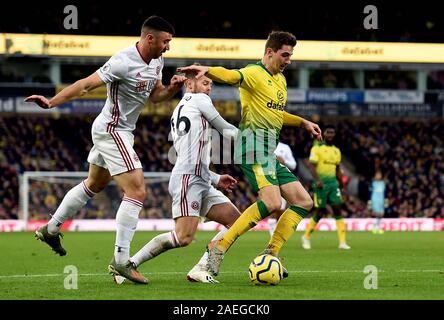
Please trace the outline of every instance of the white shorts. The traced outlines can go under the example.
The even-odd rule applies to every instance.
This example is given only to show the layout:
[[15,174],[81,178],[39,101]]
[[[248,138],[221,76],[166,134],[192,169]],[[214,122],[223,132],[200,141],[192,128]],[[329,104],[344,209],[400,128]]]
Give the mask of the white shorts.
[[92,132],[92,139],[94,144],[88,156],[88,162],[108,170],[111,176],[137,169],[142,167],[140,160],[133,148],[134,141],[134,137],[131,132],[123,131],[115,131],[110,133],[100,133]]
[[172,174],[169,183],[169,192],[172,198],[172,215],[173,219],[186,216],[205,217],[213,205],[230,202],[230,201],[222,192],[216,189],[208,182],[203,179],[199,176],[187,174]]

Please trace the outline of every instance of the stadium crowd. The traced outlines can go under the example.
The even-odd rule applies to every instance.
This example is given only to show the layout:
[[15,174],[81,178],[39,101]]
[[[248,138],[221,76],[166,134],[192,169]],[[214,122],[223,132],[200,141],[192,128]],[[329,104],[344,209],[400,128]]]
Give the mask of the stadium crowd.
[[[440,121],[357,121],[335,121],[337,128],[336,144],[348,160],[354,165],[356,173],[361,178],[359,198],[345,193],[344,217],[366,217],[370,214],[366,208],[368,188],[375,170],[381,170],[387,182],[389,204],[386,217],[444,217],[444,163],[440,160],[444,159],[444,123]],[[19,174],[25,171],[88,171],[87,155],[91,147],[90,128],[93,116],[63,116],[59,117],[43,116],[9,116],[0,118],[0,219],[14,219],[18,217]],[[143,116],[139,122],[135,134],[135,149],[139,156],[146,172],[169,172],[173,166],[168,159],[172,143],[168,140],[169,118]],[[33,219],[47,218],[47,214],[53,212],[73,182],[48,183],[40,179],[31,181],[30,195],[30,211]],[[170,218],[171,205],[168,193],[168,181],[153,180],[147,183],[148,196],[141,214],[141,218]],[[114,218],[121,195],[115,187],[110,187],[83,208],[79,216],[83,218]],[[232,174],[239,182],[239,186],[229,197],[242,212],[255,198],[238,165],[215,165],[216,172]],[[291,146],[296,157],[302,159],[307,157],[312,144],[311,138],[302,130],[286,127],[281,134],[282,141]],[[307,189],[311,190],[310,181],[302,181]]]

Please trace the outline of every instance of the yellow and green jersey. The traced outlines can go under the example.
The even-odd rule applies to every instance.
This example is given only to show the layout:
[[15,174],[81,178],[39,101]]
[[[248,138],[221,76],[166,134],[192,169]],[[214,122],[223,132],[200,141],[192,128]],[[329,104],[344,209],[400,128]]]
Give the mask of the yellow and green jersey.
[[287,87],[286,80],[282,73],[272,75],[260,60],[258,63],[249,65],[239,70],[241,77],[239,85],[240,89],[240,98],[242,109],[242,117],[240,123],[240,129],[244,130],[248,128],[254,131],[257,129],[271,129],[275,130],[278,137],[283,125],[283,114],[287,99]]
[[337,166],[341,161],[341,152],[336,146],[323,144],[314,145],[311,149],[309,160],[311,163],[315,165],[316,171],[318,175],[322,182],[326,183],[337,182],[336,171]]
[[243,138],[242,147],[243,162],[250,161],[245,159],[254,153],[254,162],[264,163],[273,158],[274,150],[276,149],[279,139],[279,135],[283,125],[283,114],[287,99],[287,87],[286,80],[282,73],[272,75],[260,61],[258,63],[249,65],[239,70],[241,77],[239,82],[240,98],[242,109],[242,115],[239,127],[242,133]]

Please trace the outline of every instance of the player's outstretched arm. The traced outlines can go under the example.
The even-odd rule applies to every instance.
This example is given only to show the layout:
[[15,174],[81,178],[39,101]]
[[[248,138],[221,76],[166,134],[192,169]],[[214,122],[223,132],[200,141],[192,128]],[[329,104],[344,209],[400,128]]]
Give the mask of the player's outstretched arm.
[[195,74],[197,79],[204,75],[208,76],[211,79],[217,82],[233,85],[238,85],[241,79],[241,75],[239,71],[227,69],[222,67],[213,67],[194,65],[190,65],[192,66],[182,67],[177,69],[178,72],[188,73]]
[[233,192],[234,189],[237,183],[237,180],[231,176],[227,174],[220,175],[212,171],[210,171],[210,176],[211,182],[212,184],[220,189],[224,190],[229,193]]
[[290,113],[284,111],[283,114],[283,123],[284,125],[295,126],[303,127],[304,128],[312,134],[317,140],[322,141],[322,133],[320,127],[316,124],[310,121],[298,116],[290,114]]
[[97,73],[93,73],[93,74],[86,78],[77,81],[64,89],[51,99],[48,99],[42,96],[38,95],[32,95],[24,99],[25,102],[33,102],[40,106],[41,108],[46,109],[50,109],[66,102],[70,101],[83,95],[103,85],[104,83]]
[[185,76],[175,75],[171,78],[169,86],[164,86],[160,80],[157,81],[155,86],[152,91],[149,98],[151,102],[156,103],[167,100],[174,96],[180,90],[187,79]]
[[227,174],[223,174],[225,175],[221,175],[219,181],[217,185],[218,188],[223,190],[229,193],[233,192],[234,189],[237,183],[237,180],[231,176]]

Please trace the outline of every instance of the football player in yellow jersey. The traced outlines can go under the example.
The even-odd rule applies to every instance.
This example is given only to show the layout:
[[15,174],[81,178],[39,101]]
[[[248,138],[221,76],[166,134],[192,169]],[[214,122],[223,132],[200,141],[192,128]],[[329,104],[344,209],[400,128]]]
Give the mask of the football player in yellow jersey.
[[332,126],[326,126],[323,133],[325,142],[320,144],[314,145],[311,149],[308,166],[315,180],[314,185],[314,202],[315,212],[308,225],[305,233],[302,237],[302,245],[304,249],[311,249],[311,245],[310,238],[318,222],[327,213],[326,205],[330,204],[335,216],[339,241],[339,249],[350,249],[346,242],[346,228],[342,217],[340,208],[343,202],[340,189],[342,188],[342,172],[339,165],[341,161],[341,153],[339,149],[332,144],[335,137],[335,128]]
[[254,226],[261,220],[280,209],[281,205],[281,194],[289,205],[280,218],[275,231],[263,253],[278,255],[283,245],[295,231],[298,224],[308,213],[314,203],[309,194],[295,176],[284,166],[277,161],[274,153],[282,126],[286,125],[303,127],[317,139],[322,140],[321,130],[318,125],[302,118],[288,113],[284,111],[287,99],[287,87],[286,80],[282,73],[289,64],[297,40],[291,33],[279,31],[270,32],[265,45],[265,51],[261,61],[238,70],[229,70],[222,67],[191,66],[178,68],[178,72],[195,73],[197,78],[204,74],[215,81],[239,87],[242,112],[240,127],[242,133],[235,150],[235,162],[240,161],[240,166],[250,183],[253,189],[259,196],[258,200],[248,208],[242,214],[220,241],[210,243],[208,247],[209,258],[207,267],[213,275],[218,275],[219,267],[225,253],[236,239]]

